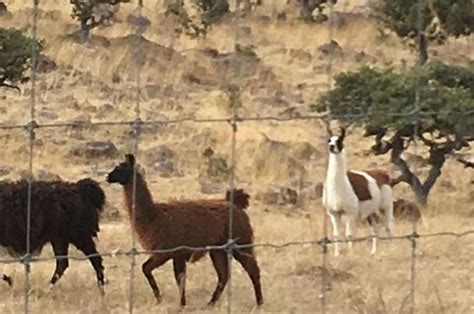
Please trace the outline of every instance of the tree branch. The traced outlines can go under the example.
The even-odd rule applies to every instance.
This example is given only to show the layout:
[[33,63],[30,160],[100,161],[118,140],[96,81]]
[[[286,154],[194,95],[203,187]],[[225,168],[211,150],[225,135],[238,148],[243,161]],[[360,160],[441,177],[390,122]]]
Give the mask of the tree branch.
[[19,93],[20,94],[21,94],[21,90],[18,86],[10,84],[4,82],[0,82],[0,87],[6,87],[4,88],[14,89],[18,91]]
[[472,161],[466,160],[462,158],[457,158],[456,161],[457,161],[464,165],[465,168],[474,168],[474,162]]

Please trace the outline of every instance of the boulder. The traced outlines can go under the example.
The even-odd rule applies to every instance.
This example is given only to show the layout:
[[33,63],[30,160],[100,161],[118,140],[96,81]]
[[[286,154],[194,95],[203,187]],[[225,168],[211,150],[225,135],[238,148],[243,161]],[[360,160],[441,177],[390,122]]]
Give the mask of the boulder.
[[393,204],[393,210],[394,218],[399,219],[404,219],[413,222],[420,220],[421,216],[421,212],[418,206],[415,202],[406,200],[401,198],[402,199],[397,199]]
[[287,187],[274,185],[270,185],[265,192],[256,195],[256,199],[262,202],[267,205],[296,205],[298,200],[298,193],[294,189]]
[[[0,165],[0,176],[6,176],[10,174],[11,172],[11,167],[4,165]],[[1,6],[1,2],[0,4]]]
[[71,149],[71,154],[75,156],[80,156],[88,158],[114,158],[118,157],[119,153],[118,149],[116,147],[112,142],[108,141],[92,141],[77,145]]

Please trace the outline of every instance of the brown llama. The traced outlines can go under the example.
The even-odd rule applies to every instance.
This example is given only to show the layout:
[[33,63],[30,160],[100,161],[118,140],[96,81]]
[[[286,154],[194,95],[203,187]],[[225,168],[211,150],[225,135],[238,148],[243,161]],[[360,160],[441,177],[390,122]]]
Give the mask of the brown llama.
[[[125,197],[126,207],[133,227],[138,236],[139,241],[145,250],[158,250],[169,249],[181,246],[194,247],[219,246],[227,243],[229,232],[229,192],[226,196],[227,199],[215,200],[176,200],[160,203],[154,202],[145,180],[133,155],[127,154],[124,162],[120,163],[107,177],[108,183],[117,183],[123,186]],[[182,306],[186,306],[185,292],[186,262],[194,262],[206,255],[205,251],[194,251],[182,249],[178,251],[166,253],[153,253],[149,259],[142,265],[143,272],[149,283],[158,302],[161,302],[160,290],[152,274],[153,270],[172,259],[173,263],[175,279],[180,289],[180,302]],[[238,244],[253,244],[253,231],[247,214],[244,210],[248,205],[249,195],[241,190],[236,190],[234,194],[233,229],[233,236]],[[260,271],[252,248],[241,248],[233,250],[233,256],[243,267],[251,279],[254,289],[257,305],[263,304],[260,280]],[[229,268],[226,250],[211,249],[209,253],[218,278],[218,282],[211,299],[208,304],[213,305],[218,301],[228,281]],[[135,216],[133,221],[133,177],[134,167],[136,167],[136,195]]]

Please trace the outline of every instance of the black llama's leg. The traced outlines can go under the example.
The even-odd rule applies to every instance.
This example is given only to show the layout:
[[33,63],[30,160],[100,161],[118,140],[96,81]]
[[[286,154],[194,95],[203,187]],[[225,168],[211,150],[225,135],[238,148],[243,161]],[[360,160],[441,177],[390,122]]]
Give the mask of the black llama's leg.
[[218,277],[218,282],[215,290],[211,299],[207,305],[213,306],[219,299],[227,283],[228,279],[228,264],[227,253],[222,250],[213,250],[209,252]]
[[91,237],[85,237],[77,241],[74,241],[73,244],[87,256],[93,267],[96,272],[97,280],[101,293],[104,293],[105,280],[104,273],[104,268],[102,264],[102,258],[97,251],[95,243]]
[[[56,268],[50,281],[50,289],[55,285],[58,280],[62,277],[65,271],[68,267],[69,265],[68,260],[69,259],[66,258],[62,259],[56,259]],[[69,244],[66,242],[61,240],[61,241],[54,240],[51,244],[52,244],[53,250],[55,257],[62,256],[67,256]]]
[[3,282],[4,280],[11,288],[13,285],[13,281],[12,277],[7,274],[8,264],[4,264],[2,278]]
[[240,263],[249,276],[252,282],[254,289],[257,305],[263,305],[263,298],[261,289],[260,276],[260,270],[252,250],[250,249],[242,249],[241,250],[237,250],[234,254],[235,259]]
[[3,274],[2,279],[4,281],[8,284],[8,286],[12,287],[13,285],[13,281],[11,277],[5,274]]
[[160,303],[162,299],[161,297],[159,288],[152,274],[152,271],[156,268],[162,265],[167,262],[170,258],[169,256],[161,254],[156,254],[152,256],[142,265],[142,270],[149,283],[149,284],[152,289],[158,303]]
[[174,258],[173,261],[174,273],[175,277],[180,293],[180,302],[181,306],[185,306],[186,304],[185,290],[186,280],[186,260],[183,258],[178,257],[180,258]]

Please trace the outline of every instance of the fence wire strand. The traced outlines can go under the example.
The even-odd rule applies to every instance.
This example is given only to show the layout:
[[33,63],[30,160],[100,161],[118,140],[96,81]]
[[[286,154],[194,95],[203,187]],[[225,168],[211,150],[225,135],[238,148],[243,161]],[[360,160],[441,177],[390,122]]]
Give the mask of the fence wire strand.
[[[454,111],[450,112],[420,111],[420,94],[419,73],[421,66],[421,58],[416,64],[418,76],[414,110],[409,112],[371,112],[341,115],[334,115],[329,106],[324,113],[301,115],[277,116],[259,116],[239,117],[236,103],[231,103],[232,114],[228,117],[202,119],[191,117],[186,117],[171,119],[142,121],[140,108],[141,86],[141,73],[143,62],[142,42],[143,28],[138,22],[135,29],[136,44],[135,59],[135,121],[111,121],[86,123],[64,122],[40,124],[36,122],[37,74],[38,52],[37,39],[39,0],[33,0],[32,20],[31,79],[30,108],[30,118],[27,124],[0,125],[0,130],[26,129],[29,143],[26,236],[26,254],[20,258],[0,259],[0,264],[20,263],[24,265],[25,274],[24,293],[24,313],[30,313],[30,268],[32,263],[66,259],[84,261],[97,256],[114,258],[120,256],[131,257],[130,268],[128,307],[129,313],[134,313],[134,282],[137,256],[176,252],[181,250],[198,251],[221,250],[227,252],[228,262],[228,295],[227,312],[232,313],[232,259],[234,250],[249,248],[259,248],[282,249],[294,246],[317,246],[321,248],[321,277],[319,298],[322,313],[328,312],[328,267],[329,259],[328,250],[330,246],[340,243],[347,243],[348,239],[329,239],[328,234],[328,216],[324,213],[322,239],[310,241],[296,241],[280,243],[259,243],[237,244],[233,234],[236,151],[238,124],[248,122],[318,121],[329,127],[332,119],[363,118],[381,114],[392,116],[412,117],[414,122],[414,153],[418,154],[419,119],[424,116],[429,116],[438,114],[473,115],[474,111],[458,112]],[[131,248],[127,251],[116,251],[99,253],[82,256],[59,255],[50,257],[31,256],[31,229],[33,170],[34,145],[36,128],[52,128],[118,126],[130,126],[133,130],[133,154],[138,160],[140,140],[144,125],[172,125],[186,122],[201,123],[229,123],[231,128],[231,163],[229,177],[230,198],[229,213],[229,231],[227,243],[222,245],[199,247],[180,246],[175,248],[156,250],[138,250],[133,226],[131,230]],[[452,237],[459,238],[474,235],[474,229],[461,232],[442,232],[418,234],[415,221],[410,234],[389,237],[371,236],[351,238],[351,242],[361,242],[376,238],[381,241],[409,241],[411,245],[410,286],[410,313],[416,313],[417,248],[418,240],[424,238]],[[417,25],[418,40],[421,42],[423,34],[423,12],[425,1],[418,0]],[[334,57],[330,54],[326,62],[327,90],[332,90]],[[136,220],[137,169],[135,165],[133,176],[132,211],[132,223]],[[334,40],[334,20],[333,2],[328,0],[329,20],[329,42]],[[139,0],[136,9],[138,19],[142,18],[143,0]],[[233,63],[230,71],[231,75],[237,75],[241,68]],[[239,33],[236,29],[234,36],[235,44],[239,44]],[[237,16],[237,23],[239,26],[241,17]],[[231,78],[227,81],[233,83]]]
[[[196,252],[214,250],[228,250],[231,246],[234,250],[249,248],[267,248],[279,250],[295,246],[320,246],[324,245],[329,246],[337,243],[341,244],[349,242],[345,239],[332,239],[328,237],[310,241],[292,241],[280,243],[267,242],[240,244],[235,244],[236,238],[222,245],[217,245],[197,247],[187,246],[179,246],[167,249],[151,250],[130,250],[126,251],[116,250],[108,252],[91,254],[82,256],[64,255],[58,255],[50,257],[46,257],[30,256],[30,262],[45,262],[54,260],[69,259],[79,261],[87,261],[90,257],[94,257],[98,256],[115,258],[121,256],[142,255],[146,255],[162,253],[171,253],[183,250]],[[399,236],[386,237],[370,235],[361,237],[351,238],[350,241],[356,243],[361,242],[365,242],[374,238],[380,241],[388,242],[395,241],[408,241],[411,243],[413,238],[420,239],[426,239],[444,237],[450,237],[458,239],[470,236],[474,236],[474,229],[461,232],[441,232],[421,234],[415,233],[411,233]],[[14,258],[0,259],[0,264],[22,263],[27,257],[26,255],[19,258]]]
[[39,0],[33,0],[32,20],[32,41],[33,39],[31,50],[31,81],[30,104],[30,121],[27,127],[29,149],[28,162],[28,179],[27,202],[26,231],[26,254],[22,261],[24,265],[25,274],[24,291],[24,312],[29,313],[29,301],[31,257],[31,229],[32,195],[33,173],[33,166],[34,146],[36,121],[35,120],[36,96],[36,90],[37,66],[38,54],[37,37]]
[[[321,268],[320,305],[322,314],[326,314],[328,305],[327,296],[328,285],[329,285],[327,276],[328,274],[329,261],[328,248],[328,215],[323,211],[323,238],[319,241],[322,251]],[[328,34],[328,43],[332,43],[334,40],[334,3],[331,1],[328,2],[328,21],[329,25]],[[333,79],[333,68],[334,56],[329,53],[326,67],[327,87],[326,86],[328,92],[332,89]],[[325,109],[327,114],[324,121],[326,128],[326,142],[331,135],[329,131],[331,122],[333,118],[330,104],[328,103]],[[329,164],[329,159],[326,153],[326,170]],[[325,211],[324,207],[322,210]]]
[[[412,237],[410,238],[411,244],[411,255],[410,278],[410,313],[412,314],[416,313],[416,281],[417,275],[416,271],[417,257],[417,225],[415,219],[412,224]],[[421,52],[415,65],[416,79],[415,98],[415,102],[414,106],[415,110],[414,119],[414,135],[413,137],[414,153],[418,157],[418,138],[420,135],[419,125],[420,91],[421,68],[423,63]],[[425,1],[423,0],[417,0],[417,14],[416,25],[418,45],[421,49],[424,34],[423,25],[423,17]],[[417,164],[414,165],[416,172]],[[411,180],[415,180],[414,176]]]
[[[143,28],[140,23],[136,23],[134,35],[135,35],[136,44],[134,53],[135,69],[135,105],[134,110],[135,116],[135,120],[132,125],[133,135],[133,155],[135,160],[139,160],[139,150],[141,131],[141,103],[140,99],[141,95],[141,71],[143,62],[142,41]],[[131,260],[130,267],[129,290],[129,313],[132,314],[134,311],[134,298],[135,284],[134,286],[137,254],[135,227],[131,227],[131,247],[130,254]],[[133,183],[132,196],[132,225],[135,224],[136,220],[137,202],[137,171],[138,171],[136,162],[133,166]],[[139,0],[135,11],[137,21],[140,21],[142,17],[143,0]]]

